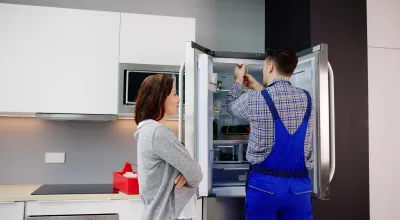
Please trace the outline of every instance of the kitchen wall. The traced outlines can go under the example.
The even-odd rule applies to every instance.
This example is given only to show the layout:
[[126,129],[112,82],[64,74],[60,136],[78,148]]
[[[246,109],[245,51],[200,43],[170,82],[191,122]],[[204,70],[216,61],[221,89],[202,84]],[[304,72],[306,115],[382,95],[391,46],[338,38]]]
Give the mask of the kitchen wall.
[[371,220],[389,219],[388,220],[400,219],[399,206],[400,189],[398,183],[400,162],[399,158],[400,152],[399,129],[400,119],[398,116],[400,106],[399,101],[399,93],[398,89],[400,81],[399,69],[400,59],[400,28],[399,24],[400,18],[400,1],[396,0],[367,0],[368,42],[368,80],[369,102],[369,146],[370,152],[369,156],[370,164],[370,210]]
[[[45,6],[109,11],[146,14],[187,17],[192,17],[196,18],[196,41],[204,46],[217,50],[248,52],[264,52],[265,28],[265,15],[264,0],[253,0],[249,1],[235,0],[171,0],[167,1],[157,0],[87,0],[83,1],[79,0],[0,0],[0,2],[8,3],[34,5]],[[159,33],[163,35],[169,33]]]
[[[125,160],[136,164],[136,144],[132,135],[136,130],[136,125],[133,120],[121,120],[114,122],[76,122],[46,121],[32,118],[28,119],[0,118],[0,184],[12,184],[16,183],[20,184],[33,183],[107,183],[112,181],[112,177],[111,172],[121,170]],[[66,152],[66,164],[44,164],[45,152]],[[176,121],[170,121],[166,124],[177,134],[177,125]]]
[[[0,118],[0,184],[31,183],[104,183],[111,181],[111,171],[121,170],[123,163],[127,160],[136,163],[136,145],[132,136],[137,127],[131,120],[125,120],[114,122],[66,122],[44,121],[33,119]],[[97,10],[175,16],[196,18],[196,41],[204,46],[217,50],[255,52],[264,52],[264,33],[264,0],[253,0],[249,3],[238,0],[175,0],[171,1],[149,0],[145,1],[133,0],[88,0],[84,1],[76,0],[0,0],[0,2],[6,3]],[[45,152],[66,152],[66,164],[44,164],[44,158]],[[176,133],[177,129],[176,121],[171,121],[169,125]]]

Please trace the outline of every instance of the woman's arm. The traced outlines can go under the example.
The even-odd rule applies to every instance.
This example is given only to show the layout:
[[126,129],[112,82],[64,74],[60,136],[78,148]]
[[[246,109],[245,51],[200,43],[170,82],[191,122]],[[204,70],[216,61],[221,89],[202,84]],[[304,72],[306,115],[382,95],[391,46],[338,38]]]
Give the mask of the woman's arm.
[[203,175],[200,166],[197,161],[192,158],[181,143],[178,140],[174,133],[164,126],[158,126],[155,131],[152,144],[154,152],[164,160],[170,164],[178,170],[186,179],[189,186],[193,187],[197,187],[202,179]]

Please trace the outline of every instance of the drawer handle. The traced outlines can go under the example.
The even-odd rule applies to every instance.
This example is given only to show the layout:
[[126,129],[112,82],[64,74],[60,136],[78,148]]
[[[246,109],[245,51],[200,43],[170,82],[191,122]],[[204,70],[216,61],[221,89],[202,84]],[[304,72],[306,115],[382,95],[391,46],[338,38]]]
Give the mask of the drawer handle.
[[222,168],[225,170],[249,170],[249,168]]

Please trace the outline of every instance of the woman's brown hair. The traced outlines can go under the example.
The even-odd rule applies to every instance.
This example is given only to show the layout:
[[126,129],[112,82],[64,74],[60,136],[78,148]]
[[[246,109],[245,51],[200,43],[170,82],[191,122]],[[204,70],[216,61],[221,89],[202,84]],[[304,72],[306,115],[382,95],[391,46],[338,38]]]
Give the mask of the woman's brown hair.
[[167,75],[158,74],[149,76],[143,81],[137,95],[135,107],[135,121],[137,125],[142,121],[148,119],[152,119],[157,121],[161,120],[164,116],[165,112],[165,105],[166,98],[170,95],[173,85],[173,78]]

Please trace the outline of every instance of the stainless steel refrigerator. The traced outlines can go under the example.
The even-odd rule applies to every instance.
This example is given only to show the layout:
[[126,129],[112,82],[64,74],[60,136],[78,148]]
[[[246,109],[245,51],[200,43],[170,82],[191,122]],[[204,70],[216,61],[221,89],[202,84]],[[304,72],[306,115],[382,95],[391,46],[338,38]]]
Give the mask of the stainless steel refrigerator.
[[[247,72],[255,77],[261,83],[265,55],[260,53],[224,52],[211,50],[193,42],[186,42],[186,57],[180,69],[179,86],[179,94],[184,98],[179,107],[179,138],[184,142],[187,149],[200,163],[204,176],[198,190],[198,196],[202,199],[203,207],[203,219],[212,220],[226,220],[244,219],[245,187],[249,165],[245,157],[247,146],[249,130],[249,122],[234,117],[227,112],[225,104],[225,98],[234,82],[233,70],[237,64],[247,63]],[[305,89],[311,94],[315,101],[314,110],[315,115],[313,136],[314,160],[314,167],[310,174],[313,185],[312,197],[321,200],[330,200],[330,183],[335,173],[335,152],[334,85],[333,72],[328,60],[328,45],[320,44],[297,54],[299,59],[297,67],[291,79],[292,85]],[[242,92],[246,92],[246,88],[244,87]]]

